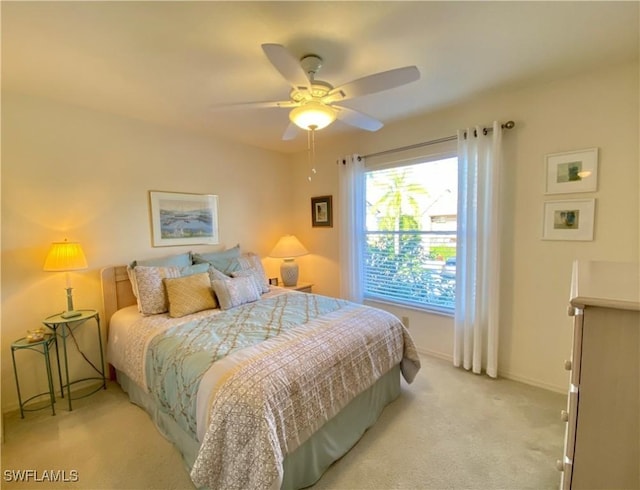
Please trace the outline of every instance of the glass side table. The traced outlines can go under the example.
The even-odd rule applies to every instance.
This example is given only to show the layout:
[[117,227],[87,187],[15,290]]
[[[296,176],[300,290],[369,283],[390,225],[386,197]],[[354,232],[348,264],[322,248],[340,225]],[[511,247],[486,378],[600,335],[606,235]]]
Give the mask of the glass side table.
[[[21,418],[24,418],[24,412],[40,410],[47,407],[47,405],[36,408],[27,408],[27,404],[31,401],[43,396],[48,395],[53,416],[55,414],[55,398],[52,374],[50,360],[50,347],[55,341],[55,336],[47,333],[42,340],[31,342],[25,336],[11,344],[11,351],[20,411]],[[16,351],[31,350],[43,355],[45,361],[49,391],[37,394],[23,401],[21,393],[15,355]]]
[[[53,315],[44,319],[43,324],[53,331],[53,335],[57,358],[59,379],[61,388],[61,395],[64,399],[64,392],[66,387],[69,411],[72,411],[71,385],[84,381],[97,380],[101,381],[101,384],[91,391],[75,398],[76,399],[83,398],[97,392],[100,388],[107,389],[106,381],[99,314],[96,310],[82,309],[84,310],[75,310],[81,314],[69,318],[65,318],[60,314]],[[99,348],[100,362],[98,367],[81,352],[78,346],[78,350],[85,360],[100,376],[87,377],[70,381],[67,347],[67,340],[70,336],[77,345],[74,332],[88,321],[94,319],[97,329],[97,336]],[[58,341],[59,336],[62,341],[62,353],[64,357],[64,365],[65,379],[63,384],[62,373],[60,367],[60,355]]]

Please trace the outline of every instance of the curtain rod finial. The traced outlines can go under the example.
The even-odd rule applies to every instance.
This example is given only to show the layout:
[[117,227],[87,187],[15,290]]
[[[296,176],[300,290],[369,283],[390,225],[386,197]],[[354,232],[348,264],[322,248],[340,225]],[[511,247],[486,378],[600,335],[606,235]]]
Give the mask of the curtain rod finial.
[[502,125],[503,128],[507,129],[511,129],[515,127],[515,122],[511,120]]

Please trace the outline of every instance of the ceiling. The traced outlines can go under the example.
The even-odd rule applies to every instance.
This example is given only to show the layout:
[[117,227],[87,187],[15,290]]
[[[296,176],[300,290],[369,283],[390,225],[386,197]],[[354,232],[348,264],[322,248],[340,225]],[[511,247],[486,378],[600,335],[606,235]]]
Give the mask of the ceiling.
[[[481,93],[548,81],[605,66],[637,59],[639,46],[639,2],[310,2],[116,2],[2,2],[2,89],[51,98],[80,106],[157,123],[201,131],[264,148],[287,153],[305,149],[308,140],[303,131],[292,141],[280,140],[288,122],[288,109],[277,108],[223,111],[213,109],[218,104],[288,99],[289,85],[271,65],[260,47],[264,43],[284,44],[297,58],[313,52],[325,60],[318,77],[336,86],[373,73],[415,64],[421,72],[421,80],[398,88],[349,100],[343,104],[389,124],[399,119],[432,111]],[[352,131],[361,131],[338,121],[322,131],[324,140]]]

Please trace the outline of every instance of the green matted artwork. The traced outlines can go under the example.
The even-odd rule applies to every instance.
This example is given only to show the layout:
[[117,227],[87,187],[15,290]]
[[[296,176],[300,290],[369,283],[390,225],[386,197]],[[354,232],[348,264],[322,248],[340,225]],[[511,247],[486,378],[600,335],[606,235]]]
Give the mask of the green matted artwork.
[[583,150],[551,154],[547,155],[545,159],[546,163],[546,194],[553,194],[587,192],[591,192],[596,191],[597,187],[598,171],[598,148],[592,148]]
[[543,234],[542,238],[545,240],[565,240],[588,241],[593,240],[594,232],[595,208],[595,199],[574,199],[571,200],[546,201],[544,204],[543,229]]

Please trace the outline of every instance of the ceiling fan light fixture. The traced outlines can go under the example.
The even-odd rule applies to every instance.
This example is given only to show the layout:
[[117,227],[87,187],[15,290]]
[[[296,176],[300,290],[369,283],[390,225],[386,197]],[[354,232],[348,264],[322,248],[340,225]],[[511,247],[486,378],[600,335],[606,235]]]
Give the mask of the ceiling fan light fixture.
[[305,104],[292,110],[289,115],[291,121],[299,127],[308,131],[312,129],[317,130],[325,128],[336,119],[336,113],[334,109],[327,105],[316,101],[310,101]]

